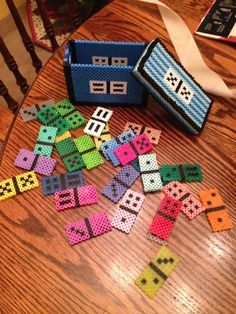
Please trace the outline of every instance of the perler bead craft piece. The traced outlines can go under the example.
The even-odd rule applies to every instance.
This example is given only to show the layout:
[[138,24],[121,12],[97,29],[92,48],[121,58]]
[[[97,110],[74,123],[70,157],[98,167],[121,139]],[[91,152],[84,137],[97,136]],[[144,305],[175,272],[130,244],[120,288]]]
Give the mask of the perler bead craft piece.
[[45,126],[41,126],[40,129],[36,144],[34,148],[34,153],[38,154],[39,155],[50,157],[52,153],[53,148],[57,132],[57,128]]
[[156,39],[149,44],[136,65],[133,70],[133,73],[137,78],[157,100],[160,104],[172,114],[190,133],[197,134],[202,130],[211,107],[212,101],[203,90],[199,84],[194,79],[183,67],[169,52],[161,42],[160,40]]
[[78,221],[67,225],[66,227],[67,237],[70,245],[73,245],[89,239],[100,235],[112,230],[112,227],[109,220],[108,215],[104,212],[102,212],[95,215]]
[[232,220],[228,214],[227,209],[226,211],[225,205],[217,189],[213,188],[208,190],[200,191],[199,194],[201,201],[203,205],[206,209],[205,211],[213,232],[215,232],[227,230],[232,228],[233,224]]
[[81,155],[77,149],[77,148],[72,138],[68,138],[54,144],[59,154],[62,159],[65,166],[68,171],[71,172],[85,168],[85,164]]
[[70,129],[70,124],[56,112],[53,108],[47,106],[41,110],[37,113],[37,117],[40,122],[48,126],[55,127],[57,128],[57,136],[59,136],[61,135]]
[[164,165],[160,167],[161,176],[162,178],[162,182],[165,184],[172,181],[187,182],[202,181],[203,179],[201,168],[201,166],[197,164],[182,164],[178,165]]
[[65,100],[62,100],[55,105],[54,108],[69,124],[71,129],[75,129],[82,125],[86,123],[87,120],[83,117],[83,116],[76,108],[68,99],[63,99]]
[[56,210],[60,211],[76,207],[80,207],[84,206],[93,205],[98,203],[98,197],[96,187],[92,185],[87,185],[89,186],[85,186],[72,189],[63,190],[55,193]]
[[136,170],[131,167],[127,165],[121,168],[121,169],[105,187],[102,192],[102,194],[109,198],[112,202],[117,203],[125,193],[135,181],[138,178],[139,174]]
[[84,129],[84,133],[97,137],[101,135],[102,132],[105,127],[106,123],[108,122],[111,117],[113,113],[113,111],[107,109],[102,107],[97,107],[91,118],[86,125]]
[[16,176],[0,182],[0,201],[2,201],[6,199],[14,196],[18,194],[29,190],[38,187],[39,185],[37,178],[34,172],[33,171],[20,174]]
[[70,138],[71,138],[72,135],[71,134],[69,131],[66,131],[66,132],[61,135],[62,136],[57,136],[55,139],[55,143],[57,143],[65,139]]
[[94,143],[92,139],[89,135],[84,135],[74,140],[76,146],[78,150],[82,157],[87,169],[91,169],[99,166],[103,164],[103,160]]
[[147,153],[151,151],[153,146],[149,139],[145,133],[135,137],[131,142],[126,143],[119,147],[114,150],[114,152],[116,156],[122,165],[125,165],[129,163],[140,155]]
[[142,126],[142,125],[130,122],[126,122],[128,123],[125,125],[124,131],[131,130],[137,135],[139,135],[145,133],[149,138],[149,139],[152,143],[152,144],[156,145],[159,143],[160,135],[161,135],[161,131],[153,128]]
[[166,247],[161,247],[160,249],[152,259],[141,274],[135,281],[135,283],[149,298],[153,298],[174,270],[180,261],[179,257],[172,252],[171,250]]
[[67,173],[45,177],[43,177],[42,182],[43,195],[50,195],[55,193],[56,192],[69,189],[71,188],[75,188],[79,186],[83,186],[84,184],[84,180],[82,171],[75,171],[77,172]]
[[111,222],[111,225],[117,229],[126,233],[130,233],[132,227],[141,208],[145,198],[145,196],[130,189],[128,189],[124,196],[121,200],[117,205],[115,214]]
[[112,139],[112,137],[109,130],[109,126],[108,123],[107,123],[100,136],[98,137],[94,137],[94,140],[97,150],[100,151],[100,148],[102,144],[103,143]]
[[169,237],[175,222],[178,216],[182,206],[181,202],[167,195],[165,195],[159,207],[149,228],[147,238],[148,238],[163,245],[163,241],[167,241]]
[[37,112],[41,110],[47,106],[49,107],[53,107],[55,104],[53,100],[48,100],[38,104],[34,105],[24,108],[21,109],[20,112],[22,118],[24,122],[28,122],[31,121],[36,120],[37,117],[36,116]]
[[147,101],[147,94],[146,89],[132,76],[132,70],[145,48],[146,43],[122,42],[108,42],[85,40],[69,40],[65,48],[64,63],[64,71],[69,98],[74,103],[85,103],[90,105],[99,104],[118,104],[119,106],[132,105],[141,106]]
[[56,164],[56,160],[49,157],[43,156],[41,156],[25,149],[20,149],[20,150],[15,160],[14,165],[21,168],[32,171],[32,170],[39,174],[47,176],[51,175],[54,169]]
[[201,202],[191,195],[188,189],[182,184],[176,181],[172,181],[174,182],[169,183],[163,188],[163,192],[168,195],[175,199],[176,199],[182,202],[182,206],[181,210],[190,220],[192,219],[202,212],[205,211],[205,207],[202,206]]
[[101,149],[106,159],[111,161],[114,166],[116,166],[120,165],[120,162],[114,153],[114,150],[119,147],[123,145],[125,143],[129,142],[136,137],[135,133],[131,130],[129,130],[127,131],[122,133],[116,137],[111,139],[112,140],[107,141],[101,145]]
[[156,154],[146,154],[138,157],[141,176],[142,181],[144,190],[146,192],[152,192],[162,190],[163,187],[159,170],[159,167],[157,163]]

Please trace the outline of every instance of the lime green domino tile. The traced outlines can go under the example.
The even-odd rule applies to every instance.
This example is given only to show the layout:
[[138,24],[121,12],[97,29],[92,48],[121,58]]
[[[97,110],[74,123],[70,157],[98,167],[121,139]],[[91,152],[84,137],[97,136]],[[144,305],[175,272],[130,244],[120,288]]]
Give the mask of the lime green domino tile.
[[70,127],[69,123],[58,114],[55,110],[48,106],[47,106],[38,112],[37,113],[37,117],[39,121],[46,125],[57,128],[57,136],[59,136],[61,135],[70,129]]
[[84,135],[74,140],[76,146],[78,150],[81,154],[87,169],[91,169],[97,167],[102,164],[103,164],[103,160],[102,157],[96,148],[96,147],[92,139],[89,135]]
[[67,138],[63,140],[54,144],[58,152],[61,157],[66,168],[69,172],[71,172],[85,168],[85,163],[74,142],[71,138]]
[[76,108],[68,99],[64,99],[57,103],[53,108],[70,124],[70,128],[73,129],[75,129],[82,125],[86,123],[87,121],[83,116]]
[[153,298],[167,279],[171,274],[177,265],[180,261],[179,257],[176,255],[169,249],[165,246],[160,248],[160,249],[153,258],[141,274],[135,281],[135,283],[149,298]]

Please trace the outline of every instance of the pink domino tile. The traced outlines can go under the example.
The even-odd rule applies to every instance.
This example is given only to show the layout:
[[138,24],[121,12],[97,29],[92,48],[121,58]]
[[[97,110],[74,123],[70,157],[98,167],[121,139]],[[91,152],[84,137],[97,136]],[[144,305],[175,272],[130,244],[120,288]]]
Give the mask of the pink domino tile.
[[126,233],[130,233],[132,227],[135,221],[144,201],[145,197],[145,196],[130,189],[129,189],[121,200],[117,205],[115,214],[111,222],[111,225],[117,229]]
[[151,151],[153,147],[153,145],[148,137],[145,133],[142,134],[136,137],[131,141],[122,145],[114,150],[114,152],[117,157],[122,165],[125,165],[129,163],[135,159],[140,155],[147,153]]
[[72,189],[69,189],[61,191],[55,193],[55,205],[57,210],[60,211],[67,209],[78,207],[91,205],[99,203],[98,202],[98,197],[96,187],[92,185],[88,185],[90,186],[85,186]]
[[102,212],[95,215],[75,222],[67,225],[66,228],[67,237],[70,245],[73,245],[89,239],[100,235],[110,231],[112,230],[112,227],[109,220],[108,215],[104,212]]
[[168,195],[182,202],[182,204],[181,211],[191,220],[202,212],[205,211],[205,207],[202,206],[201,202],[191,195],[189,190],[182,184],[180,182],[174,181],[169,183],[164,187],[163,192]]

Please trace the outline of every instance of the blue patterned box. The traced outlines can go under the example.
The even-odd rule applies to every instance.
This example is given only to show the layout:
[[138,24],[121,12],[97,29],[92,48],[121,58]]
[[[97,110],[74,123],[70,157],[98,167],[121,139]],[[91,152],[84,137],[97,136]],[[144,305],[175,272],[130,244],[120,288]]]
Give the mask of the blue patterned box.
[[75,103],[89,103],[96,104],[101,103],[125,105],[135,105],[140,106],[146,103],[147,95],[147,90],[133,77],[132,72],[133,68],[142,54],[146,46],[144,43],[118,42],[84,41],[80,40],[70,40],[66,46],[64,58],[64,70],[69,97],[71,102]]
[[163,44],[157,39],[155,39],[147,46],[140,59],[134,68],[133,73],[134,75],[148,90],[158,101],[161,105],[171,113],[191,134],[197,134],[201,131],[203,127],[212,104],[212,100],[208,97],[201,87],[183,67],[167,50]]

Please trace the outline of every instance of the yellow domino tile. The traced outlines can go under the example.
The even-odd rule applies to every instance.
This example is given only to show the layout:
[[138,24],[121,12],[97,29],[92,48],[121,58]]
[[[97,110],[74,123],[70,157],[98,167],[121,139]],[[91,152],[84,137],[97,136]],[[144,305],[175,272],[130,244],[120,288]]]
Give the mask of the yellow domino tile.
[[55,139],[55,143],[57,143],[63,140],[71,137],[71,133],[68,131],[66,131],[66,132],[61,135],[62,136],[57,136]]
[[94,140],[97,150],[100,150],[100,147],[102,143],[112,139],[112,137],[109,130],[109,126],[107,123],[104,129],[99,137],[94,137]]
[[30,172],[26,172],[6,180],[0,182],[0,201],[2,201],[6,199],[14,196],[20,193],[34,188],[38,186],[39,186],[39,184],[36,176],[34,172],[32,171]]
[[164,245],[156,254],[140,275],[135,281],[135,283],[149,298],[153,298],[167,279],[171,274],[177,265],[180,261],[179,257],[170,250]]
[[16,181],[17,181],[20,192],[22,192],[38,187],[39,185],[35,172],[31,171],[31,172],[22,173],[22,174],[16,176]]
[[2,201],[13,196],[17,194],[15,188],[12,178],[5,180],[0,182],[0,201]]

